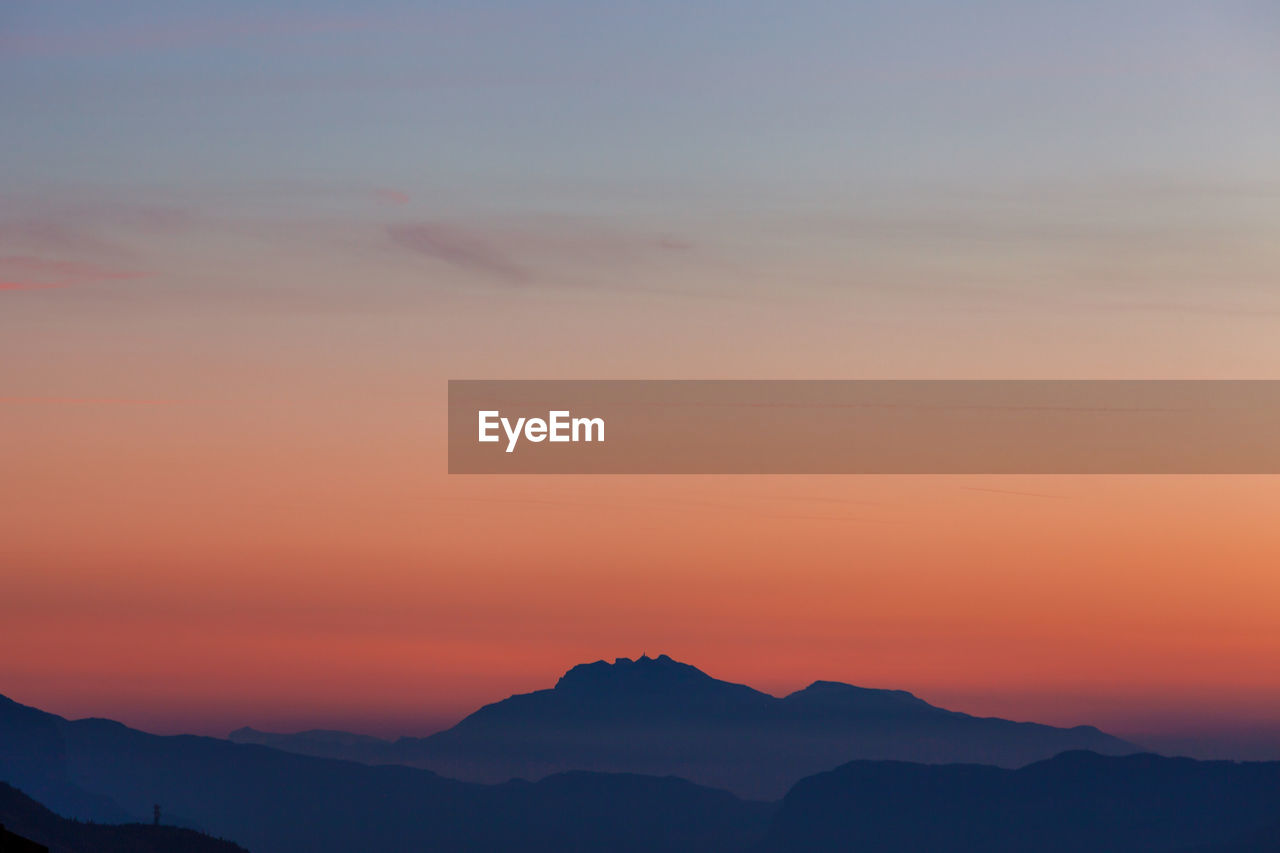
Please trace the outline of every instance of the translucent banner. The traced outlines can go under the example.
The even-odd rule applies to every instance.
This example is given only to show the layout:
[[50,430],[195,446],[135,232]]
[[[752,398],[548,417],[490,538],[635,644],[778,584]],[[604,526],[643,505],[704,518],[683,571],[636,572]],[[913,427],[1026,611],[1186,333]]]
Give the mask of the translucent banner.
[[1280,381],[1260,380],[833,380],[457,380],[449,382],[449,471],[458,474],[1138,474],[1280,474]]

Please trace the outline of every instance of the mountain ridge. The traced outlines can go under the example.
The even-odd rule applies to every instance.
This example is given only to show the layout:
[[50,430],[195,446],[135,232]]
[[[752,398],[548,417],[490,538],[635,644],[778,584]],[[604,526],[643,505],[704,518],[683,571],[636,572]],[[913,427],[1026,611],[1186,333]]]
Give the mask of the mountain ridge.
[[276,748],[378,764],[400,764],[431,769],[448,777],[492,784],[512,778],[536,779],[571,770],[677,776],[752,799],[767,800],[781,797],[795,780],[857,758],[945,763],[966,761],[1016,767],[1075,748],[1122,755],[1141,748],[1090,726],[1064,728],[972,715],[937,707],[907,691],[864,687],[821,679],[781,697],[742,684],[721,680],[665,654],[579,663],[563,673],[553,687],[517,694],[483,706],[449,729],[424,737],[402,737],[390,742],[327,745],[314,737],[279,735],[258,739]]
[[[797,781],[780,803],[756,803],[677,777],[578,771],[489,785],[461,782],[408,766],[378,766],[297,755],[262,746],[189,735],[158,736],[100,718],[72,721],[6,700],[0,704],[0,776],[68,780],[83,794],[118,804],[136,820],[160,801],[168,823],[179,815],[261,853],[347,853],[351,850],[431,849],[443,853],[564,853],[824,853],[857,849],[865,853],[944,850],[957,853],[1271,853],[1280,834],[1280,762],[1207,762],[1145,754],[1110,756],[1072,750],[1014,770],[985,765],[854,760]],[[181,834],[181,829],[133,826],[109,829],[116,838]]]
[[[395,765],[381,766],[295,754],[260,745],[192,735],[153,735],[101,718],[70,720],[8,700],[0,703],[0,779],[29,793],[32,781],[61,780],[88,799],[109,802],[123,818],[111,823],[138,822],[149,818],[153,804],[161,803],[167,824],[179,822],[235,840],[256,853],[348,853],[353,850],[432,850],[441,853],[502,853],[515,849],[536,853],[647,853],[656,849],[678,853],[738,853],[761,836],[774,805],[746,802],[730,794],[681,779],[617,774],[560,774],[537,781],[484,785],[445,778],[428,770]],[[65,796],[56,812],[70,818],[100,820]],[[33,740],[40,731],[54,736]]]
[[1278,837],[1275,816],[1280,810],[1280,762],[1208,762],[1143,753],[1125,756],[1108,756],[1073,750],[1014,770],[974,764],[925,765],[902,762],[855,761],[799,781],[786,795],[758,853],[822,853],[852,850],[868,853],[937,850],[971,853],[1135,853],[1139,851],[1272,851],[1279,848],[1259,846]]

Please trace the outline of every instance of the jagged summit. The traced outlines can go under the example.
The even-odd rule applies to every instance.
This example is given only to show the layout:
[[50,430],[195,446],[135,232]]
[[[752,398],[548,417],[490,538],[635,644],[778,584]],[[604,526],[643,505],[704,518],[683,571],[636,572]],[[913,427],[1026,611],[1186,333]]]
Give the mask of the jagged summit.
[[772,701],[772,697],[744,685],[718,680],[694,666],[677,661],[664,653],[656,657],[642,656],[636,659],[621,657],[610,663],[604,660],[575,666],[562,676],[551,691],[543,691],[546,697],[543,702],[565,701],[572,703],[573,715],[589,713],[592,708],[610,718],[619,715],[679,715],[691,707],[703,706],[708,702],[727,707],[737,702],[757,703]]
[[610,663],[603,659],[590,663],[575,665],[558,680],[555,689],[571,689],[584,686],[594,686],[615,682],[662,681],[666,683],[716,681],[712,677],[691,665],[679,662],[664,653],[651,658],[645,654],[636,659],[621,656]]

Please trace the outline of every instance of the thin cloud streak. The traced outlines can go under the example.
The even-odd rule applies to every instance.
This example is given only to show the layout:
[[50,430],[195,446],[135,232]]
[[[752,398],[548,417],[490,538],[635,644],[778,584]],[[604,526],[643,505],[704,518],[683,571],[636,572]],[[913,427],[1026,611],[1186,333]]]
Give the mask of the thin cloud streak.
[[0,291],[33,291],[57,289],[106,281],[132,280],[149,276],[149,272],[110,269],[93,264],[19,255],[0,257]]
[[427,222],[425,223],[395,225],[387,227],[387,236],[394,245],[419,255],[456,267],[511,282],[527,281],[528,272],[516,263],[502,250],[494,246],[490,240],[477,231],[448,222]]
[[[671,232],[645,233],[612,230],[574,219],[553,216],[475,225],[446,220],[426,220],[386,225],[384,233],[392,247],[480,275],[513,283],[526,283],[538,279],[554,279],[557,284],[571,285],[577,272],[630,266],[664,257],[687,258],[692,256],[697,244]],[[662,288],[638,288],[662,293]]]
[[372,191],[374,199],[382,203],[399,206],[404,205],[410,202],[411,198],[408,193],[392,188],[377,188]]

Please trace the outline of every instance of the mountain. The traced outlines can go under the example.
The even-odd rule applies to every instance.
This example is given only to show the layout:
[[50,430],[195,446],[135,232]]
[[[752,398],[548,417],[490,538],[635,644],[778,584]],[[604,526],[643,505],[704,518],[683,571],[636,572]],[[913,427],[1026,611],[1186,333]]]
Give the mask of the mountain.
[[73,815],[82,819],[110,823],[122,823],[146,817],[143,813],[131,814],[108,797],[88,792],[71,779],[60,718],[0,696],[0,780],[16,784],[27,794],[60,814]]
[[437,853],[496,853],[500,851],[597,853],[656,851],[727,853],[744,849],[762,836],[773,806],[751,802],[679,779],[581,773],[556,775],[539,781],[481,785],[447,779],[425,770],[400,766],[376,766],[291,754],[266,747],[196,736],[155,736],[101,718],[72,721],[0,698],[0,778],[27,791],[37,786],[59,798],[61,815],[83,819],[107,812],[134,821],[147,819],[158,802],[168,820],[234,839],[256,853],[349,853],[353,851],[433,850]]
[[331,730],[309,730],[291,734],[283,734],[260,731],[249,727],[243,727],[230,733],[227,739],[235,743],[254,744],[310,756],[334,758],[370,764],[397,763],[391,757],[392,741],[371,736]]
[[[299,755],[263,746],[195,736],[160,737],[100,719],[71,721],[0,698],[0,777],[27,791],[34,784],[63,799],[63,816],[80,818],[105,811],[144,820],[158,802],[168,822],[183,822],[242,843],[256,853],[334,853],[430,850],[436,853],[668,853],[779,853],[857,850],[861,853],[1258,853],[1280,849],[1280,763],[1208,762],[1140,754],[1119,757],[1075,750],[1016,769],[986,765],[857,760],[800,780],[779,804],[755,802],[671,776],[566,772],[531,781],[482,784],[452,780],[419,768],[353,762]],[[545,699],[498,703],[472,715],[477,726],[535,719],[539,708],[564,732],[578,724],[587,743],[598,718],[631,722],[653,747],[652,726],[684,719],[663,692],[681,683],[679,709],[694,708],[708,735],[715,720],[740,739],[743,704],[761,705],[776,720],[804,719],[824,738],[824,724],[845,725],[850,718],[905,720],[952,715],[905,694],[824,683],[781,700],[712,678],[668,659],[575,667]],[[69,825],[76,831],[102,831],[88,851],[165,851],[144,845],[191,839],[191,853],[234,851],[204,836],[171,827]],[[0,788],[0,819],[16,829],[31,826],[29,814],[50,816],[21,794]],[[75,850],[67,839],[28,831],[34,838]],[[29,817],[3,810],[5,792]],[[610,739],[619,754],[629,757],[626,742]],[[577,698],[566,720],[563,696]]]
[[1016,767],[1070,750],[1085,749],[1106,754],[1128,754],[1141,749],[1088,726],[1068,729],[973,716],[936,707],[904,691],[862,688],[823,680],[782,698],[718,679],[663,655],[585,664],[571,668],[553,688],[515,696],[479,709],[449,730],[428,737],[330,745],[308,734],[269,736],[272,747],[380,764],[395,763],[424,768],[461,780],[494,783],[515,777],[533,779],[568,770],[673,775],[756,799],[778,799],[795,781],[854,759],[899,760],[929,763],[967,762]]
[[0,840],[0,851],[36,850],[40,845],[51,853],[247,853],[235,844],[182,828],[139,824],[113,825],[83,823],[58,816],[20,791],[0,782],[0,827],[38,846],[23,847],[20,842],[9,839]]
[[860,853],[1028,853],[1136,853],[1195,849],[1201,853],[1238,853],[1279,850],[1276,820],[1280,812],[1280,763],[1205,762],[1144,754],[1120,757],[1073,751],[1017,770],[971,765],[934,766],[894,762],[855,762],[801,781],[786,795],[759,853],[815,853],[856,850]]

